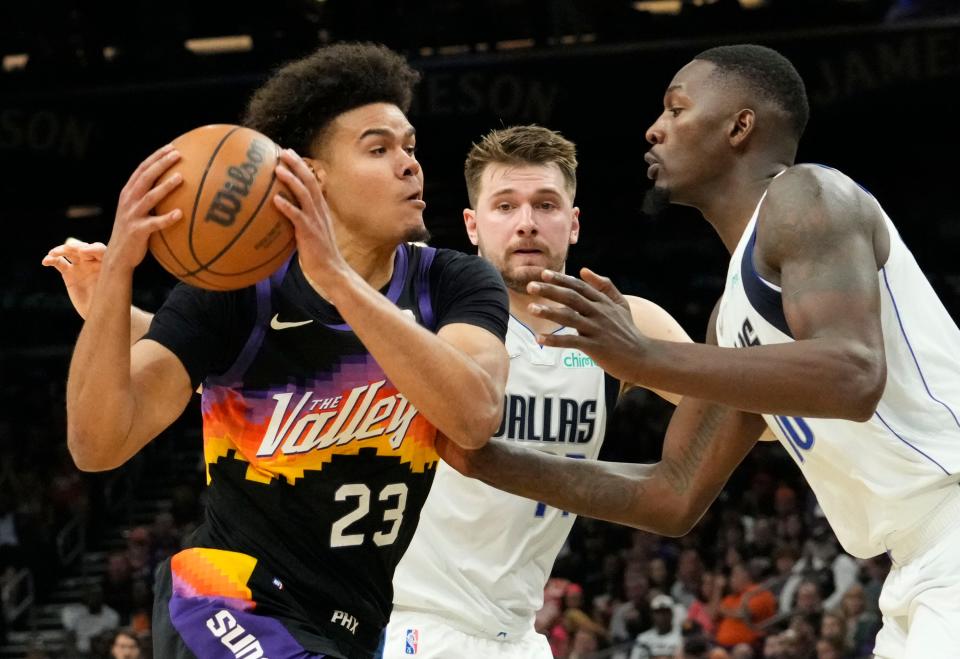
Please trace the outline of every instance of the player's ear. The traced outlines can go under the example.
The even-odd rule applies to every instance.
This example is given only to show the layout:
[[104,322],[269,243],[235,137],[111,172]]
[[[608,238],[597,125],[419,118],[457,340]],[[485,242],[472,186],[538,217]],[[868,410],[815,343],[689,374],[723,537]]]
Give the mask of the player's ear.
[[751,109],[742,109],[735,114],[729,135],[729,139],[731,146],[738,147],[742,145],[753,131],[755,124],[755,112]]
[[476,212],[472,209],[466,207],[463,211],[463,216],[468,237],[471,242],[474,246],[478,246],[478,237],[476,225]]
[[325,170],[321,161],[310,157],[304,157],[303,159],[306,164],[320,185],[322,191],[324,191]]
[[572,245],[578,243],[580,225],[579,220],[580,210],[577,206],[572,209],[572,218],[571,231],[568,243]]

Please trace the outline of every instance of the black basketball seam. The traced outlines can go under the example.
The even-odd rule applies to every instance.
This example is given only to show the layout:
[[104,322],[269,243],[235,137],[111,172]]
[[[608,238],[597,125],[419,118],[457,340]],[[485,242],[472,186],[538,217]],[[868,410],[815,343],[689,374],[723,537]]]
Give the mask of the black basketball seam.
[[291,245],[295,245],[295,239],[291,238],[280,250],[256,266],[243,271],[232,273],[223,273],[207,269],[206,271],[219,277],[235,277],[244,275],[266,266],[279,257],[285,258],[287,249]]
[[[268,263],[284,252],[291,242],[295,243],[295,238],[291,238],[291,240],[284,244],[283,248],[266,259],[256,266],[240,272],[225,273],[214,270],[208,266],[222,255],[218,255],[206,265],[205,269],[212,274],[226,277],[242,275],[253,271]],[[249,224],[254,220],[262,205],[273,189],[277,181],[275,174],[264,197],[257,208],[240,233],[238,233],[237,238],[247,229]],[[229,249],[229,245],[224,249]]]
[[[276,175],[274,170],[271,175],[271,181],[268,187],[258,203],[257,207],[243,226],[220,251],[220,252],[203,264],[193,254],[199,266],[195,272],[199,272],[205,270],[214,274],[219,274],[209,268],[214,263],[225,254],[239,240],[255,219],[273,189],[276,182]],[[192,252],[192,226],[191,224],[190,241]]]
[[242,127],[236,126],[226,133],[219,142],[211,156],[204,170],[197,192],[192,210],[190,224],[187,236],[188,247],[191,255],[200,267],[198,271],[206,268],[200,261],[196,254],[193,243],[193,230],[199,201],[204,188],[206,178],[217,155],[227,140],[237,131]]

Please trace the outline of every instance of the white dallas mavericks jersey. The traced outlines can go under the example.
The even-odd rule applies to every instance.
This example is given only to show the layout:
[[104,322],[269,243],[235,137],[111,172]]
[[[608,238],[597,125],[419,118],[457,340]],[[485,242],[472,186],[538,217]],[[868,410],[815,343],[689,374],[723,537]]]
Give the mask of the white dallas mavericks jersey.
[[[412,542],[396,569],[393,583],[395,607],[439,615],[464,632],[508,641],[532,630],[535,612],[542,607],[544,587],[554,562],[572,526],[575,516],[529,499],[514,496],[460,474],[441,461]],[[533,332],[511,315],[505,344],[510,357],[503,421],[495,437],[508,439],[526,447],[575,458],[596,459],[603,439],[607,417],[607,395],[615,399],[617,384],[580,351],[538,346]],[[565,327],[558,333],[574,333]]]
[[[768,425],[803,472],[828,520],[846,551],[862,559],[882,553],[897,534],[917,524],[951,493],[960,478],[960,333],[888,217],[882,212],[891,238],[888,261],[877,274],[881,298],[881,318],[887,366],[886,388],[872,419],[862,423],[845,420],[764,415]],[[782,343],[793,340],[783,314],[779,288],[763,280],[754,270],[753,255],[760,201],[731,259],[717,321],[718,344],[729,348]]]

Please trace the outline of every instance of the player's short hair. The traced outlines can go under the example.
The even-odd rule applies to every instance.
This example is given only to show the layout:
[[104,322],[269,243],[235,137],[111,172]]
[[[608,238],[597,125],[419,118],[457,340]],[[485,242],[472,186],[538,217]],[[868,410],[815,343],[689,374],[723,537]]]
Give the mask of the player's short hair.
[[488,133],[478,142],[473,144],[466,159],[464,170],[469,200],[472,207],[476,207],[483,173],[488,164],[535,165],[543,165],[556,164],[562,173],[567,189],[573,199],[576,191],[576,172],[577,164],[575,144],[565,138],[558,132],[536,125],[524,125],[494,130]]
[[775,103],[789,116],[794,138],[799,141],[809,119],[809,103],[804,83],[798,72],[789,60],[778,52],[770,48],[753,44],[739,44],[711,48],[696,55],[694,59],[712,62],[717,68],[715,74],[720,76],[735,75],[747,84],[749,90],[764,99]]
[[415,86],[421,75],[411,68],[403,57],[381,45],[369,43],[344,43],[321,48],[308,56],[285,65],[276,71],[251,97],[244,115],[243,124],[266,135],[282,147],[292,149],[302,155],[310,155],[313,148],[320,144],[326,130],[336,117],[355,108],[374,103],[389,103],[397,106],[405,113],[409,110]]

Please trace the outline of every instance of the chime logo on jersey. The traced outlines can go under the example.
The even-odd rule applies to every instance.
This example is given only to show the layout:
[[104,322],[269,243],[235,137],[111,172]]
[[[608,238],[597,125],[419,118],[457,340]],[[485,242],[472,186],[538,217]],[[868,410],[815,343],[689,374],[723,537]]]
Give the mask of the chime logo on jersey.
[[561,364],[566,368],[572,368],[576,369],[587,368],[600,368],[589,356],[578,350],[568,350],[563,353],[561,359]]
[[314,391],[306,391],[295,400],[294,393],[282,393],[271,396],[276,403],[267,428],[256,454],[259,459],[272,456],[279,450],[282,455],[295,455],[376,437],[389,437],[389,445],[397,450],[404,441],[408,428],[419,411],[400,393],[376,399],[386,380],[376,382],[355,387],[344,395],[333,397],[314,397]]

